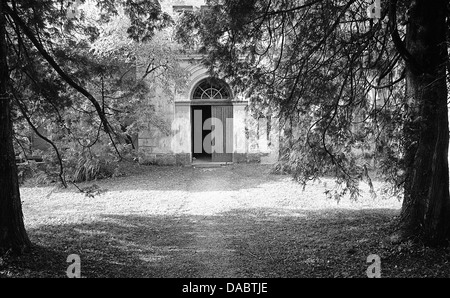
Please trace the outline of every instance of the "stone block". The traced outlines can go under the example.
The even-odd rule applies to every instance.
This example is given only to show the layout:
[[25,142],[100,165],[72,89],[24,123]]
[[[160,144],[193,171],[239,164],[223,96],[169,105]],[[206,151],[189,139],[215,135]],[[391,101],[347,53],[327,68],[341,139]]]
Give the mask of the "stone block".
[[245,163],[247,162],[247,158],[246,153],[234,153],[233,156],[233,162],[236,163]]
[[191,154],[187,153],[185,153],[175,154],[176,158],[176,165],[184,166],[187,165],[191,164]]
[[155,147],[157,144],[155,140],[156,139],[151,139],[139,138],[138,141],[138,146],[141,147]]
[[158,165],[165,166],[176,165],[176,159],[175,154],[156,154],[156,159],[155,163]]
[[142,155],[139,159],[139,163],[143,165],[152,165],[156,164],[156,154],[142,154]]

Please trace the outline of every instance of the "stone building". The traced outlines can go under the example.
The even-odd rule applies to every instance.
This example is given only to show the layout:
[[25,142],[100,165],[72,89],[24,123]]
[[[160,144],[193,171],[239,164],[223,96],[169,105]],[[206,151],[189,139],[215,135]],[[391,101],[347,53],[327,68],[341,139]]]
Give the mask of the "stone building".
[[[224,80],[210,77],[208,70],[201,63],[202,56],[194,53],[186,55],[181,55],[177,58],[179,65],[188,73],[188,82],[185,87],[177,90],[171,98],[157,92],[149,98],[149,104],[153,105],[155,113],[163,117],[163,121],[171,126],[169,132],[158,127],[149,125],[148,129],[140,130],[138,138],[138,147],[141,163],[165,165],[189,165],[199,163],[219,163],[223,164],[249,162],[274,163],[278,160],[279,142],[279,133],[276,119],[268,117],[256,119],[250,113],[248,100],[242,94],[236,93],[233,87]],[[163,8],[173,14],[183,10],[201,9],[203,2],[198,0],[177,2],[165,0],[161,3]]]

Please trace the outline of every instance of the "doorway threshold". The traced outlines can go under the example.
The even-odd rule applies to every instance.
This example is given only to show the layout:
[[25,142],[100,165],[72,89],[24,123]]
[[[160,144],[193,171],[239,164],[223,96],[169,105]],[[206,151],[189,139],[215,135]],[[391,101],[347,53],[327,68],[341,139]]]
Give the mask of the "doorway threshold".
[[191,166],[195,168],[215,168],[224,166],[231,165],[234,163],[232,162],[217,162],[199,161],[195,161],[193,162],[192,162]]

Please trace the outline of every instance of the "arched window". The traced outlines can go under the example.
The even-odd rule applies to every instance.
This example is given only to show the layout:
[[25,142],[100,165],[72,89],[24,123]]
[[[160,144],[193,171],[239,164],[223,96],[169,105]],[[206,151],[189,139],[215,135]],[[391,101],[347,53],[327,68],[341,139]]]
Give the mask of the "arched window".
[[193,94],[192,98],[195,100],[218,100],[231,99],[231,92],[227,84],[220,80],[212,78],[208,78],[199,82],[195,88]]

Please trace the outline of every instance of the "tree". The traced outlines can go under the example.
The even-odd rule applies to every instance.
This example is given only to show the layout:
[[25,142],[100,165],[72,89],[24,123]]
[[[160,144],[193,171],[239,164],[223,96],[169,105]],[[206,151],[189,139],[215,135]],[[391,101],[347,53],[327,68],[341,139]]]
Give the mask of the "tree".
[[447,156],[448,144],[447,80],[448,62],[449,7],[447,1],[403,1],[391,0],[382,2],[379,19],[367,15],[367,9],[376,5],[377,1],[352,0],[332,1],[322,0],[286,1],[255,0],[251,1],[209,0],[210,9],[197,13],[186,13],[177,26],[177,39],[188,45],[200,40],[211,71],[230,78],[241,92],[247,94],[253,105],[266,108],[284,121],[284,131],[288,142],[282,158],[284,165],[302,183],[328,173],[334,173],[343,190],[337,197],[348,191],[357,198],[360,180],[370,181],[367,162],[357,160],[357,151],[370,149],[386,179],[392,183],[393,189],[403,192],[403,205],[396,233],[402,239],[415,238],[431,245],[447,243],[450,233],[449,181]]
[[[119,69],[112,63],[108,64],[106,51],[99,54],[104,59],[98,63],[90,51],[91,47],[102,35],[97,31],[98,27],[85,22],[85,15],[79,12],[77,7],[70,6],[70,2],[55,0],[32,1],[24,0],[0,0],[0,142],[0,255],[11,250],[18,253],[25,251],[31,244],[24,227],[13,141],[14,137],[13,122],[20,113],[32,127],[33,116],[30,112],[38,111],[50,114],[51,109],[61,119],[60,111],[72,106],[83,105],[87,108],[89,104],[93,109],[89,111],[91,118],[96,115],[99,120],[98,132],[108,137],[113,145],[119,140],[117,127],[110,120],[112,116],[103,99],[107,91],[103,88],[100,94],[93,88],[91,78],[112,69]],[[162,12],[158,1],[125,0],[104,0],[95,2],[100,11],[100,17],[97,25],[107,24],[110,19],[118,15],[120,8],[129,21],[126,31],[127,37],[121,39],[125,45],[120,43],[113,49],[127,50],[126,45],[138,44],[143,45],[154,37],[155,32],[167,26],[171,21],[169,16]],[[79,40],[79,38],[90,36],[90,40]],[[33,104],[41,105],[38,109],[33,109]],[[135,94],[133,88],[129,87],[130,94]],[[111,96],[120,90],[111,90]],[[75,1],[80,5],[86,1]],[[70,14],[75,18],[66,18]],[[100,75],[100,81],[106,77]],[[100,46],[96,49],[106,49]],[[90,76],[88,71],[94,71]]]
[[399,52],[406,62],[406,82],[407,118],[404,125],[405,147],[405,164],[406,172],[404,200],[401,215],[401,228],[403,233],[407,235],[417,235],[432,244],[441,243],[448,239],[450,231],[450,207],[449,188],[448,147],[449,138],[446,75],[448,68],[448,43],[447,36],[449,30],[447,23],[450,16],[447,1],[415,1],[409,7],[409,20],[406,30],[405,42],[400,40],[395,30],[396,22],[396,1],[392,0],[390,4],[390,17],[393,28],[393,39]]
[[0,253],[3,253],[11,248],[19,252],[23,252],[31,244],[24,227],[23,217],[22,213],[15,157],[13,146],[13,136],[11,116],[11,102],[8,92],[8,84],[9,78],[7,56],[8,47],[6,40],[6,21],[4,7],[4,0],[0,8],[0,188],[1,192],[0,197]]
[[[72,22],[77,29],[76,34],[52,35],[51,42],[56,44],[55,57],[64,62],[64,68],[74,77],[99,101],[112,129],[113,145],[108,134],[100,134],[101,124],[92,105],[82,96],[75,94],[58,82],[58,75],[48,76],[53,70],[42,68],[39,56],[29,59],[29,55],[19,60],[22,65],[25,61],[32,65],[11,73],[12,78],[16,78],[15,93],[24,95],[14,97],[21,108],[14,125],[29,122],[36,127],[38,123],[46,129],[47,137],[60,151],[60,159],[51,149],[44,153],[46,163],[45,168],[46,181],[53,181],[58,175],[69,182],[77,182],[102,177],[120,174],[120,165],[117,160],[137,158],[137,152],[135,146],[137,132],[150,122],[154,125],[159,125],[159,117],[150,106],[147,98],[152,89],[159,87],[169,94],[175,83],[181,85],[183,80],[183,71],[177,64],[175,57],[176,45],[169,40],[169,27],[154,33],[151,39],[144,41],[137,41],[129,38],[127,31],[131,22],[122,6],[117,6],[117,14],[109,15],[107,21],[102,15],[102,9],[96,6],[96,1],[87,1],[78,7],[83,17]],[[21,115],[23,109],[30,115],[29,119]],[[22,78],[23,71],[27,73],[28,77]],[[47,89],[44,97],[42,85]],[[62,98],[66,99],[66,104],[62,105]],[[41,69],[35,76],[36,68]],[[26,143],[18,148],[26,148]]]

